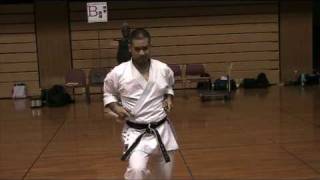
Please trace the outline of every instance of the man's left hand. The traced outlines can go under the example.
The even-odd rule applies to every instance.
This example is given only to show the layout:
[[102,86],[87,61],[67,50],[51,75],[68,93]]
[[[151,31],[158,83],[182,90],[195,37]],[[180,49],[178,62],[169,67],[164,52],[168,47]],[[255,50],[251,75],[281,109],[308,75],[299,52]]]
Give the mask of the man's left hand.
[[172,108],[173,108],[173,104],[172,95],[166,95],[166,96],[163,102],[163,107],[166,112],[171,112]]

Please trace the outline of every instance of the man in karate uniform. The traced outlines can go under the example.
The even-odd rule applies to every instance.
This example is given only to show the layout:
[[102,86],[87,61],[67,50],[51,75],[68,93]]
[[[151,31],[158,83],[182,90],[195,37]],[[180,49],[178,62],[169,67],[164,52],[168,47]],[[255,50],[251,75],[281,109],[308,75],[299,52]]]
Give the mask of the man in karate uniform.
[[[150,58],[151,38],[149,32],[142,28],[132,31],[130,38],[130,50],[132,55],[132,59],[117,66],[106,76],[104,83],[104,107],[111,109],[110,113],[115,115],[120,119],[124,120],[125,124],[122,133],[122,138],[124,145],[124,153],[121,160],[128,160],[129,164],[124,175],[125,179],[144,179],[151,174],[160,179],[170,179],[173,164],[174,152],[178,147],[171,125],[167,118],[167,113],[171,110],[172,105],[174,78],[172,70],[165,64],[157,60]],[[150,157],[156,166],[152,172],[147,168]],[[119,103],[117,97],[122,101]]]

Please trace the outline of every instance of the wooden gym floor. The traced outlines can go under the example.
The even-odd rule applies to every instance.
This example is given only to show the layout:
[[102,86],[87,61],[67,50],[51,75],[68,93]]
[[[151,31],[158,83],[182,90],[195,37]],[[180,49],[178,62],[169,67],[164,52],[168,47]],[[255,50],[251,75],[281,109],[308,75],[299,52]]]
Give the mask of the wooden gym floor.
[[[201,102],[195,90],[189,90],[184,94],[178,90],[175,100],[174,109],[170,116],[177,132],[180,149],[176,155],[176,163],[174,169],[174,179],[320,179],[320,87],[315,86],[302,89],[298,87],[280,87],[276,86],[266,90],[238,90],[235,95],[234,100],[225,103],[220,101]],[[60,108],[45,108],[30,110],[28,100],[0,100],[0,179],[53,179],[57,180],[100,179],[121,179],[127,163],[118,160],[121,154],[120,133],[122,125],[104,116],[101,95],[92,95],[92,103],[88,106],[85,102],[83,96],[77,97],[77,102],[73,105]]]

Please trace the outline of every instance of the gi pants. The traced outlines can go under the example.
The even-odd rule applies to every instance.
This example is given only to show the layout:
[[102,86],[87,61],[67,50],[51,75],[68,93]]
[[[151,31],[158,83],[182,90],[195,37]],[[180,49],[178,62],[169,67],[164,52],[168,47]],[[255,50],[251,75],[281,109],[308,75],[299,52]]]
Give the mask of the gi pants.
[[169,156],[171,161],[167,163],[166,163],[160,150],[159,149],[149,154],[148,153],[138,150],[134,150],[130,156],[128,162],[129,163],[125,173],[124,178],[127,180],[138,180],[153,179],[170,180],[171,178],[173,165],[174,163],[174,157],[175,151],[168,151]]

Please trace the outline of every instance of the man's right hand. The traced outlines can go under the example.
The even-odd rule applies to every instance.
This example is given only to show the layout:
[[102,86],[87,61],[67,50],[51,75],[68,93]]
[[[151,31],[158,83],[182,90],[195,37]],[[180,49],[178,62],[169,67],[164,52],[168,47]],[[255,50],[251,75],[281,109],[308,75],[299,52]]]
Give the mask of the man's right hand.
[[127,117],[128,117],[132,116],[128,110],[127,110],[122,106],[115,102],[110,104],[106,107],[109,107],[111,110],[112,111],[118,115],[119,117],[117,118],[123,120]]

